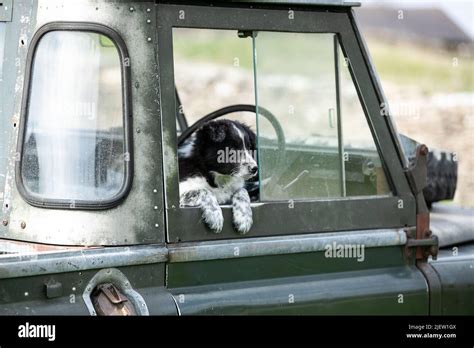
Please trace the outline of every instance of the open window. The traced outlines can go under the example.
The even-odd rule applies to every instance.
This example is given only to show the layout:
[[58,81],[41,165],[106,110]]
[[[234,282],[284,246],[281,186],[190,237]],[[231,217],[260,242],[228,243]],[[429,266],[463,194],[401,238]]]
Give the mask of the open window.
[[128,136],[128,94],[124,58],[125,47],[115,38],[116,34],[101,26],[82,24],[78,27],[53,23],[37,33],[32,44],[29,66],[30,70],[23,113],[23,119],[19,142],[20,159],[17,169],[17,180],[20,191],[25,199],[32,204],[40,206],[55,206],[69,208],[104,208],[118,203],[127,191],[130,181],[130,154]]
[[[191,7],[183,9],[170,5],[161,5],[159,13],[164,25],[160,27],[161,61],[168,63],[172,73],[162,75],[161,85],[169,83],[175,86],[180,96],[179,100],[162,90],[162,107],[165,123],[169,116],[167,112],[177,108],[191,126],[216,110],[227,107],[231,110],[222,117],[241,121],[250,126],[257,134],[259,176],[256,184],[258,193],[254,198],[254,225],[248,236],[269,235],[351,229],[375,228],[383,222],[362,211],[361,207],[371,207],[376,210],[389,206],[393,207],[393,226],[400,225],[402,209],[397,212],[396,196],[400,191],[387,169],[395,163],[384,163],[381,146],[394,147],[386,141],[380,141],[375,123],[382,128],[383,124],[371,119],[381,116],[368,108],[376,96],[373,86],[369,86],[363,91],[360,87],[368,72],[362,64],[356,69],[353,62],[363,59],[359,47],[349,40],[352,30],[347,13],[324,13],[324,21],[318,21],[319,11],[296,12],[292,21],[282,22],[289,13],[283,10],[232,9],[232,17],[224,8],[214,9]],[[179,220],[189,219],[199,225],[199,208],[179,207],[177,203],[179,172],[169,171],[178,175],[167,176],[167,191],[170,241],[224,238],[239,238],[231,228],[230,208],[224,207],[224,220],[228,220],[228,229],[218,236],[204,232],[201,236],[187,232],[179,226]],[[170,142],[172,152],[176,153],[178,143]],[[328,17],[337,22],[337,26],[332,27]],[[280,33],[270,23],[279,23]],[[181,129],[179,142],[187,131]],[[241,105],[255,107],[252,111]],[[204,17],[213,19],[199,21]]]
[[[175,82],[178,90],[183,94],[180,110],[188,116],[191,124],[199,121],[198,115],[206,115],[220,108],[244,104],[256,105],[257,114],[237,112],[229,113],[223,117],[245,122],[258,134],[259,184],[259,201],[297,200],[354,196],[386,195],[390,192],[377,149],[349,71],[347,60],[342,53],[336,34],[316,33],[250,32],[245,35],[242,31],[174,28],[173,36]],[[262,109],[267,111],[263,115],[259,113]],[[285,55],[280,51],[285,46]]]

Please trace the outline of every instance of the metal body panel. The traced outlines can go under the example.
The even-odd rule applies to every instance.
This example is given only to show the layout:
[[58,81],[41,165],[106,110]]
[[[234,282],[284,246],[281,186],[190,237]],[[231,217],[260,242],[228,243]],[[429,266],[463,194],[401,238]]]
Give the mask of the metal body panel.
[[257,1],[253,0],[231,0],[228,2],[240,3],[244,3],[271,4],[276,5],[280,4],[287,5],[299,5],[320,6],[348,6],[346,7],[360,6],[360,2],[350,2],[343,0],[261,0]]
[[[45,274],[34,276],[27,276],[18,278],[0,279],[0,315],[91,315],[82,297],[89,283],[98,273],[98,269],[88,269],[88,270],[54,274]],[[123,273],[130,283],[131,288],[137,292],[148,306],[149,314],[160,315],[177,315],[177,310],[173,298],[163,285],[165,274],[165,264],[142,265],[119,267],[118,270]],[[48,298],[45,289],[45,284],[51,281],[54,281],[61,284],[61,294],[53,298]]]
[[85,270],[146,264],[162,263],[167,260],[168,253],[165,247],[157,245],[151,246],[112,247],[106,248],[86,249],[75,251],[57,252],[26,255],[22,254],[9,256],[0,256],[0,279],[9,278],[13,278],[46,274],[51,274]]
[[[174,297],[182,315],[211,314],[343,314],[391,314],[420,315],[429,313],[429,295],[427,283],[421,272],[409,262],[404,264],[403,247],[397,245],[387,246],[373,246],[365,249],[364,260],[360,262],[355,258],[330,258],[324,250],[268,255],[249,257],[245,248],[233,248],[235,255],[231,258],[182,262],[181,257],[167,265],[167,287]],[[176,258],[171,247],[170,260]],[[193,250],[189,256],[200,255]],[[258,248],[259,243],[255,243],[254,249]],[[224,253],[229,248],[223,247]]]
[[440,305],[442,315],[474,315],[474,244],[469,244],[457,246],[455,255],[453,255],[454,250],[445,250],[445,252],[440,252],[436,261],[430,260],[430,264],[434,269],[440,279],[441,287]]
[[[177,300],[181,315],[212,314],[231,314],[235,315],[268,314],[352,315],[356,314],[373,315],[414,315],[427,314],[428,302],[427,290],[423,277],[412,267],[397,267],[359,271],[323,274],[302,277],[276,278],[263,280],[180,289],[174,289],[173,294]],[[400,303],[400,295],[403,295],[403,303]]]
[[[2,218],[8,220],[8,226],[0,225],[0,237],[10,239],[62,245],[125,245],[145,243],[160,243],[164,241],[164,223],[161,155],[161,124],[159,114],[158,90],[157,79],[149,77],[158,75],[155,57],[154,3],[136,2],[123,3],[119,1],[107,2],[87,1],[75,2],[60,0],[46,1],[32,1],[20,0],[15,2],[14,15],[14,24],[23,28],[20,33],[7,34],[7,48],[15,44],[18,54],[8,60],[19,63],[19,67],[15,72],[15,83],[12,75],[5,83],[6,94],[14,96],[12,105],[7,102],[1,117],[3,123],[8,125],[6,132],[9,141],[5,147],[0,174],[6,176],[6,182],[0,188],[3,193]],[[24,122],[20,118],[20,111],[27,46],[18,47],[19,35],[23,37],[28,45],[34,32],[43,25],[55,21],[100,23],[116,31],[124,41],[130,54],[130,61],[132,89],[131,93],[133,109],[132,118],[134,176],[131,189],[125,200],[118,207],[101,211],[92,211],[70,208],[52,210],[34,207],[23,200],[16,187],[14,167],[17,156],[14,149],[17,141],[18,127],[12,127],[12,123]],[[146,18],[150,19],[150,23],[146,24]],[[28,21],[20,20],[27,16]],[[13,69],[6,69],[9,74]]]
[[253,281],[267,279],[276,279],[297,276],[303,276],[319,274],[328,274],[337,272],[360,271],[378,268],[403,267],[408,264],[403,261],[403,247],[385,247],[369,248],[365,250],[364,261],[358,262],[356,258],[348,258],[326,257],[325,251],[289,254],[271,255],[252,257],[237,257],[225,259],[172,263],[168,263],[167,287],[172,289],[214,284],[236,283],[244,281]]
[[343,232],[319,234],[299,235],[280,237],[270,237],[246,239],[205,242],[189,243],[181,243],[169,246],[169,259],[170,263],[181,262],[199,261],[272,255],[292,254],[321,251],[325,250],[328,245],[364,245],[364,249],[368,248],[405,245],[407,240],[406,234],[401,230],[369,230],[367,231]]
[[12,20],[12,14],[13,0],[3,0],[0,6],[0,21],[8,22]]

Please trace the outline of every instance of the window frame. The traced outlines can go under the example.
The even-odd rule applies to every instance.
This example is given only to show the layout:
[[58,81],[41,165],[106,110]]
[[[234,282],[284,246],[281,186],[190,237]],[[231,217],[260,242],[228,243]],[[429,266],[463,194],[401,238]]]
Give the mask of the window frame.
[[[350,7],[323,7],[277,6],[273,8],[241,5],[237,7],[213,7],[158,4],[157,13],[158,33],[158,57],[160,73],[160,100],[163,128],[163,149],[167,239],[169,243],[296,234],[413,226],[415,222],[415,200],[402,167],[390,119],[380,115],[380,106],[383,101],[375,80],[354,23]],[[381,160],[388,183],[392,191],[392,195],[323,198],[277,202],[260,202],[252,204],[254,224],[249,233],[243,237],[233,230],[231,206],[223,206],[224,228],[220,234],[214,234],[201,221],[201,208],[179,206],[179,183],[177,163],[176,102],[174,95],[174,70],[172,29],[178,27],[208,29],[251,30],[311,33],[335,33],[344,56],[350,58],[349,70]],[[288,21],[288,10],[294,11],[294,21]],[[185,17],[181,20],[179,15],[184,13]],[[279,23],[276,31],[274,23]]]
[[[42,26],[35,32],[28,49],[25,71],[25,79],[23,90],[17,145],[17,159],[15,167],[15,179],[17,188],[21,196],[26,202],[35,207],[77,210],[95,210],[108,209],[119,205],[127,196],[131,188],[133,173],[133,164],[132,123],[131,84],[130,57],[125,43],[118,32],[105,25],[89,22],[51,22]],[[28,119],[29,104],[36,51],[44,35],[56,31],[70,31],[96,33],[108,37],[113,43],[119,56],[121,72],[122,106],[122,113],[124,136],[124,153],[129,155],[129,160],[125,161],[124,179],[119,192],[110,198],[102,200],[90,200],[56,199],[44,198],[27,190],[23,183],[22,172],[23,149]]]

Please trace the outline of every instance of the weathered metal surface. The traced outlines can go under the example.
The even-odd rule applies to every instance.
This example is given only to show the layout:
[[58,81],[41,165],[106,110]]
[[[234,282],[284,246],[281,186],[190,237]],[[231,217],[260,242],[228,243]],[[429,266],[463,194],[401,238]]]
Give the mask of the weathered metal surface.
[[[456,253],[459,252],[459,256],[453,256],[454,250],[450,250],[451,257],[441,257],[436,261],[431,261],[430,264],[434,269],[440,280],[442,297],[440,301],[441,303],[441,315],[472,315],[474,310],[474,251],[471,244],[471,249],[466,251],[462,257],[463,246],[460,246]],[[466,249],[470,249],[468,245]]]
[[[0,279],[0,315],[91,315],[83,300],[82,295],[91,279],[97,274],[98,269],[88,269],[88,270],[51,274],[46,274],[14,278]],[[145,264],[120,267],[119,269],[129,281],[134,290],[142,296],[151,314],[158,315],[177,315],[176,307],[171,295],[164,287],[165,271],[164,263]],[[63,296],[48,299],[45,289],[45,283],[54,282],[62,283]]]
[[258,314],[273,315],[277,314],[302,315],[353,315],[357,314],[386,315],[415,315],[428,314],[428,295],[425,282],[421,274],[413,267],[397,267],[359,271],[324,274],[302,277],[279,278],[239,283],[219,284],[189,288],[173,289],[172,292],[183,315],[220,315],[224,314],[241,315]]
[[407,240],[404,230],[368,230],[362,231],[329,233],[319,234],[299,235],[276,237],[254,238],[248,239],[186,243],[180,243],[176,245],[169,245],[169,262],[184,262],[247,257],[314,252],[325,250],[328,245],[362,245],[367,248],[404,245]]
[[[8,226],[0,225],[0,238],[12,239],[51,244],[96,246],[101,245],[126,245],[148,243],[160,243],[164,241],[164,222],[161,145],[161,127],[155,43],[156,37],[155,6],[153,2],[126,2],[116,1],[100,2],[92,0],[77,2],[61,0],[51,0],[37,1],[19,0],[15,2],[11,27],[7,27],[6,57],[4,83],[0,85],[1,95],[10,95],[6,103],[2,100],[0,151],[0,202],[2,206],[2,219],[8,220]],[[132,116],[134,177],[131,190],[122,204],[112,209],[100,211],[88,211],[77,209],[44,209],[31,206],[20,195],[15,185],[15,167],[17,131],[20,120],[20,112],[27,48],[34,32],[43,25],[54,21],[85,22],[98,22],[114,30],[122,37],[130,54],[130,61],[132,85]],[[25,45],[19,45],[20,37],[24,39]],[[15,62],[16,69],[6,68]],[[21,221],[25,222],[25,229],[21,228]]]
[[272,4],[279,5],[277,4],[289,5],[293,5],[326,6],[338,6],[351,7],[360,6],[360,2],[356,2],[341,0],[256,0],[230,0],[227,2],[241,3],[268,4]]
[[427,282],[430,294],[429,298],[430,304],[429,309],[430,307],[429,314],[432,315],[442,315],[441,305],[442,301],[441,282],[439,276],[431,265],[432,264],[422,261],[424,262],[417,262],[417,267],[423,274]]
[[3,0],[0,4],[0,22],[3,21],[8,22],[12,20],[12,16],[13,0]]
[[26,60],[28,41],[32,34],[36,22],[37,6],[35,0],[16,0],[14,7],[12,21],[5,23],[5,40],[2,77],[0,81],[0,93],[2,97],[0,105],[0,199],[2,220],[8,222],[0,224],[0,237],[4,237],[12,227],[12,223],[16,223],[19,230],[21,221],[12,221],[11,216],[14,207],[13,200],[15,185],[14,167],[17,158],[16,149],[16,144],[18,128],[22,88],[24,81],[24,72]]
[[159,245],[150,245],[146,246],[114,247],[61,252],[34,254],[31,255],[25,254],[14,256],[9,255],[0,257],[0,279],[7,278],[11,278],[24,277],[43,274],[52,274],[66,272],[79,271],[89,269],[97,269],[113,267],[127,266],[165,262],[167,259],[168,250],[164,247]]

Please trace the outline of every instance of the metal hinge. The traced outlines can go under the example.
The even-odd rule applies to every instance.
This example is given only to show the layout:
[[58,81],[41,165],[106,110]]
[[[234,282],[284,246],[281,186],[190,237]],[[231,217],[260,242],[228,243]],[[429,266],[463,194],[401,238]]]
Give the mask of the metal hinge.
[[416,227],[404,229],[407,235],[407,242],[405,246],[405,256],[408,260],[412,255],[412,250],[415,249],[416,253],[416,260],[426,260],[430,256],[432,256],[433,260],[437,259],[439,248],[439,244],[438,237],[429,230],[425,231],[423,237],[417,239],[416,232]]

